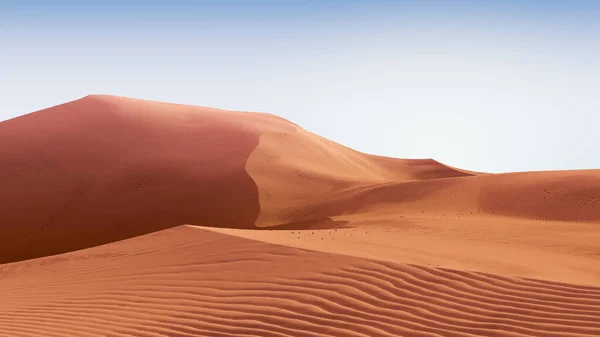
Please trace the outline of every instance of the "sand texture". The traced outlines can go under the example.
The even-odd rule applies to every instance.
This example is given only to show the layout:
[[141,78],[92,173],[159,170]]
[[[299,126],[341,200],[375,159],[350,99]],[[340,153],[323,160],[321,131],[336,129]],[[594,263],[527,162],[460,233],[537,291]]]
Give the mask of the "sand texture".
[[506,277],[462,271],[386,262],[306,250],[256,241],[189,226],[182,226],[131,239],[71,253],[0,266],[2,309],[0,313],[0,336],[9,336],[340,336],[600,336],[600,288]]

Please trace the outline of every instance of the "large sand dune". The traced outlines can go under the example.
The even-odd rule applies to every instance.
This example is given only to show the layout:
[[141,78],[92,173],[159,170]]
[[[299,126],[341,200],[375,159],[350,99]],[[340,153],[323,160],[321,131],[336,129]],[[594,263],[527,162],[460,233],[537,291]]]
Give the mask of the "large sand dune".
[[447,269],[391,263],[312,251],[254,241],[190,226],[184,226],[77,252],[0,266],[0,336],[218,336],[303,337],[448,336],[600,336],[600,288],[506,277]]
[[[281,180],[277,187],[287,189],[288,198],[281,199],[279,205],[271,205],[264,199],[262,213],[271,214],[292,198],[296,200],[316,192],[306,188],[292,190],[285,179],[304,174],[309,180],[317,176],[321,179],[317,184],[321,190],[354,182],[368,182],[459,175],[464,174],[433,161],[397,161],[365,155],[310,134],[295,125],[276,116],[236,112],[107,96],[94,95],[0,123],[0,203],[3,207],[0,217],[5,232],[0,238],[0,262],[14,261],[84,248],[187,223],[212,226],[232,226],[238,228],[253,228],[259,215],[259,197],[269,193],[274,187],[269,179]],[[256,180],[246,170],[246,162],[258,145],[260,137],[265,137],[251,167],[260,171],[260,183],[266,185],[257,187]],[[289,138],[289,142],[268,138],[274,134]],[[256,165],[256,158],[269,156]]]
[[275,115],[231,111],[98,95],[94,95],[0,123],[0,264],[0,325],[0,336],[449,336],[600,336],[600,170],[487,174],[454,168],[430,159],[396,159],[363,154],[311,133]]
[[0,262],[14,261],[84,248],[187,223],[210,226],[248,228],[292,225],[299,228],[334,223],[328,219],[336,216],[369,212],[391,212],[408,216],[464,217],[483,213],[491,215],[562,221],[600,221],[600,171],[527,173],[500,175],[483,175],[450,167],[430,159],[416,160],[385,158],[360,153],[308,132],[296,125],[273,115],[236,112],[99,95],[91,96],[0,123],[0,202],[3,206],[0,219],[4,232],[0,239]]

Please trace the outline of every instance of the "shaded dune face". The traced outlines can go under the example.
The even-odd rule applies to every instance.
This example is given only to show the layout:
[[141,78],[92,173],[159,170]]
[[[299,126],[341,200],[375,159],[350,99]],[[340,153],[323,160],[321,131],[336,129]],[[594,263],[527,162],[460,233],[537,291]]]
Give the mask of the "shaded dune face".
[[0,123],[0,222],[2,226],[0,262],[8,262],[80,249],[187,223],[222,226],[234,224],[239,228],[253,228],[259,211],[257,187],[244,168],[246,160],[258,143],[259,134],[254,127],[267,117],[205,108],[166,104],[103,96],[89,96],[82,99]]

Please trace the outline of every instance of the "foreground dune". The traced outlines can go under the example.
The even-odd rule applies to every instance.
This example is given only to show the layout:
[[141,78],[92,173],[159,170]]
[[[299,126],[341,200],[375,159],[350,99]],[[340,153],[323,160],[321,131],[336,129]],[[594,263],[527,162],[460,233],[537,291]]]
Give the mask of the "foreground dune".
[[552,222],[487,218],[461,219],[447,219],[399,217],[393,214],[368,214],[337,217],[339,222],[351,227],[319,230],[261,230],[213,229],[220,232],[278,244],[331,253],[344,254],[393,262],[475,271],[500,275],[542,279],[553,281],[600,286],[600,229],[597,224]]
[[397,336],[600,336],[600,288],[536,280],[530,280],[440,268],[392,263],[313,251],[255,241],[191,226],[182,226],[135,238],[81,251],[0,266],[0,336],[267,336],[354,337]]

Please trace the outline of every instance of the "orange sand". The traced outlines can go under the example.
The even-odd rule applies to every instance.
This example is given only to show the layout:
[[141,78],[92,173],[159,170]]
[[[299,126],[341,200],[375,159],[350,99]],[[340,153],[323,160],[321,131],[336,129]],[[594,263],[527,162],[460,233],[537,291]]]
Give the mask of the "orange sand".
[[419,336],[600,336],[600,288],[496,276],[448,269],[384,262],[265,243],[217,233],[189,225],[76,252],[0,266],[1,284],[0,336],[254,336],[335,337]]
[[[394,159],[363,154],[313,134],[276,116],[95,95],[0,123],[0,264],[0,322],[0,336],[511,336],[600,336],[600,170],[486,174],[453,168],[430,159]],[[181,224],[214,227],[204,229]]]

